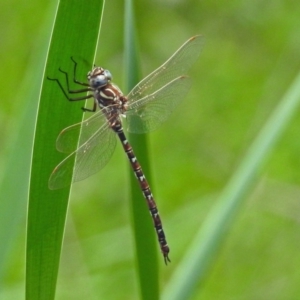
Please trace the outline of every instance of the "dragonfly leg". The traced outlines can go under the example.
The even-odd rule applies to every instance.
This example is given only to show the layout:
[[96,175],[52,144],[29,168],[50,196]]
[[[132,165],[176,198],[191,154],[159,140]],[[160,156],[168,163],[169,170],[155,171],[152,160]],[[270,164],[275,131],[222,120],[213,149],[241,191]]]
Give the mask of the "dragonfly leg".
[[74,63],[73,78],[74,83],[85,86],[89,86],[87,87],[91,86],[87,83],[81,82],[76,79],[76,78],[77,62],[75,61],[73,57],[71,57],[71,59]]
[[[48,75],[47,79],[49,80],[56,81],[66,98],[70,101],[76,101],[85,100],[93,97],[93,95],[92,94],[80,97],[77,97],[73,98],[68,95],[68,93],[71,94],[89,92],[93,92],[93,90],[91,87],[87,87],[82,89],[76,90],[71,90],[69,84],[69,78],[68,73],[59,68],[59,71],[65,75],[67,90],[65,90],[60,81],[56,78],[50,78]],[[89,86],[90,85],[86,84],[80,82],[75,79],[77,63],[75,62],[73,58],[71,58],[74,63],[74,79],[73,77],[74,82],[85,86]]]
[[[47,79],[53,81],[57,82],[57,83],[62,91],[64,95],[67,99],[67,100],[72,101],[76,101],[85,100],[93,97],[93,95],[91,94],[85,96],[73,98],[71,97],[69,97],[68,93],[79,93],[91,91],[93,90],[89,89],[83,89],[75,91],[69,90],[69,86],[67,91],[68,92],[66,92],[61,83],[58,79],[54,78],[47,77]],[[66,74],[66,79],[67,77],[67,73],[61,71]],[[68,83],[67,84],[68,86]]]
[[86,107],[81,107],[81,109],[85,112],[95,112],[97,107],[97,105],[95,101],[94,100],[94,104],[92,109],[84,108]]

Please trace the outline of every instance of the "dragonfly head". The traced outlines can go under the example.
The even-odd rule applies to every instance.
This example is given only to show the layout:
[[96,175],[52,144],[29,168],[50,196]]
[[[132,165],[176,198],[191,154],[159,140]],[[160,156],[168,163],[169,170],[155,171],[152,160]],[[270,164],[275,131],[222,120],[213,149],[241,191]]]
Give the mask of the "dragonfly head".
[[87,74],[87,78],[91,87],[95,89],[97,89],[107,85],[112,80],[112,76],[110,72],[100,67],[95,67],[94,69]]

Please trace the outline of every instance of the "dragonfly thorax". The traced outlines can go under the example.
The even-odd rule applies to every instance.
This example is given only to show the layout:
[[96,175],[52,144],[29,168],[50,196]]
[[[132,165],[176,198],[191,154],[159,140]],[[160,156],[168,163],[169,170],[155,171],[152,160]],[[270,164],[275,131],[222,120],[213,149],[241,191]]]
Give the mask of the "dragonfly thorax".
[[97,89],[105,86],[110,83],[111,79],[112,81],[112,76],[110,72],[107,70],[100,67],[96,67],[86,75],[89,82],[89,84],[93,89]]
[[127,107],[127,99],[117,85],[110,83],[109,82],[106,86],[96,89],[94,93],[94,96],[100,108],[111,106],[118,110],[120,114],[122,114],[126,111]]

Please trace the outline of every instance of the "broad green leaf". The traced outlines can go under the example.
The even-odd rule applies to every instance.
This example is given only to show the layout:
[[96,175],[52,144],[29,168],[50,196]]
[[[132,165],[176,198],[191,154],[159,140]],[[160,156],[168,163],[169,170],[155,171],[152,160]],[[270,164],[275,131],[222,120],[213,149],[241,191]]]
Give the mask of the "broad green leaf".
[[[80,121],[82,117],[82,112],[80,108],[85,104],[68,102],[55,82],[47,80],[47,76],[60,79],[64,84],[65,76],[58,71],[59,67],[73,75],[73,64],[70,58],[72,55],[76,60],[85,59],[92,66],[98,41],[103,5],[103,0],[92,0],[88,2],[82,0],[74,1],[62,0],[58,4],[43,80],[36,124],[32,163],[29,199],[27,235],[26,272],[26,299],[54,299],[62,243],[70,188],[52,191],[48,187],[48,180],[51,172],[58,163],[64,158],[63,154],[56,152],[55,143],[57,135],[64,127]],[[78,80],[84,80],[86,75],[84,69],[78,68]],[[77,86],[71,85],[74,90]]]

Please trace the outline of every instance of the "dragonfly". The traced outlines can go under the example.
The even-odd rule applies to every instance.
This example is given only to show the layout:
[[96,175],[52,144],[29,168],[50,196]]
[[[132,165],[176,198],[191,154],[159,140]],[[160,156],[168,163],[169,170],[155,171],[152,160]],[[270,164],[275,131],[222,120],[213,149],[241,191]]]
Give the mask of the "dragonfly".
[[[83,88],[76,90],[70,90],[68,73],[59,68],[60,72],[64,74],[67,88],[66,90],[57,78],[47,78],[56,82],[66,98],[70,101],[78,101],[93,98],[94,102],[92,108],[81,108],[86,112],[95,112],[92,116],[80,123],[65,128],[59,135],[56,142],[58,151],[70,154],[53,170],[49,179],[49,188],[53,190],[62,188],[70,185],[70,178],[72,178],[72,183],[82,180],[97,172],[104,167],[111,157],[116,145],[116,136],[118,137],[128,158],[133,171],[138,181],[152,218],[158,241],[165,263],[170,262],[169,254],[170,250],[166,238],[157,206],[144,173],[124,132],[123,126],[128,132],[140,134],[154,130],[167,120],[178,104],[183,104],[183,99],[191,87],[191,79],[185,74],[196,61],[203,46],[203,38],[200,34],[187,41],[164,63],[141,81],[125,96],[118,87],[112,81],[112,76],[109,70],[96,66],[87,74],[87,82],[82,82],[76,79],[77,62],[71,57],[74,64],[73,75],[73,82]],[[70,94],[77,94],[85,92],[85,96],[71,97]]]

